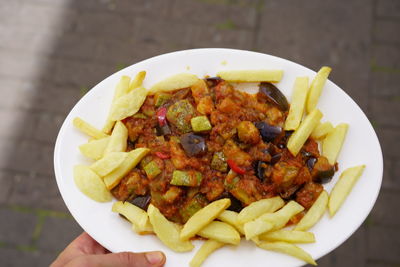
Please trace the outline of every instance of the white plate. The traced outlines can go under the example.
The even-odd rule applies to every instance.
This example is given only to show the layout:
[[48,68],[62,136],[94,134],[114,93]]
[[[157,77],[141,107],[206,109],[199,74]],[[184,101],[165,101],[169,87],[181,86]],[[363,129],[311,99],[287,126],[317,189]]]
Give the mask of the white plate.
[[[144,70],[148,73],[144,83],[146,88],[170,75],[182,72],[189,72],[202,77],[206,75],[214,76],[216,72],[225,69],[281,69],[285,71],[282,81],[276,85],[289,99],[296,76],[308,76],[313,79],[315,72],[298,64],[276,57],[264,54],[246,51],[226,49],[196,49],[165,54],[137,63],[114,74],[102,81],[83,97],[70,112],[60,130],[56,143],[54,154],[55,175],[61,194],[70,212],[83,229],[107,249],[114,252],[161,250],[167,254],[167,266],[186,266],[200,245],[200,241],[195,241],[196,249],[189,253],[176,253],[167,248],[154,236],[140,236],[132,232],[129,224],[111,211],[112,203],[101,204],[89,199],[78,190],[73,181],[72,172],[74,164],[91,163],[79,154],[78,147],[89,139],[73,127],[72,118],[79,116],[101,129],[110,105],[115,86],[122,75],[134,76],[139,71]],[[381,184],[383,169],[381,148],[376,135],[366,116],[354,101],[342,90],[329,80],[323,91],[318,106],[324,115],[323,121],[330,121],[334,124],[345,122],[350,125],[344,145],[338,160],[339,164],[339,171],[330,183],[324,186],[329,192],[343,169],[360,164],[366,164],[366,169],[342,207],[332,220],[326,213],[322,219],[311,231],[315,234],[317,242],[313,244],[299,245],[317,259],[330,252],[344,242],[363,222],[371,210],[377,198]],[[204,266],[266,266],[298,266],[305,263],[287,255],[262,250],[249,242],[242,241],[239,247],[224,247],[213,254],[205,261]]]

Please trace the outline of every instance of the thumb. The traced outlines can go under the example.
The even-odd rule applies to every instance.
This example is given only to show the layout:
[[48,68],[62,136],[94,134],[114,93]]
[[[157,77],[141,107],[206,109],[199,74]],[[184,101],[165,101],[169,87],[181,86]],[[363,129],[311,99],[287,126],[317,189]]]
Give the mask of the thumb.
[[101,255],[90,255],[79,257],[73,260],[66,265],[68,267],[89,266],[92,267],[96,266],[101,267],[112,267],[116,266],[125,267],[160,267],[164,265],[166,259],[164,253],[157,251],[152,252],[138,253],[127,252],[105,254]]

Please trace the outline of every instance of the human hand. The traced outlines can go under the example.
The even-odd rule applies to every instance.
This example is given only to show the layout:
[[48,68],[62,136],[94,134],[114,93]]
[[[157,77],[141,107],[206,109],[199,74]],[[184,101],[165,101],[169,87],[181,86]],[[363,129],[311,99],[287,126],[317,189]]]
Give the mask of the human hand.
[[124,252],[120,253],[111,253],[103,247],[92,238],[88,234],[84,232],[67,246],[64,250],[50,266],[51,267],[81,267],[79,266],[92,267],[124,266],[137,267],[160,267],[164,265],[166,259],[164,254],[158,251],[141,253]]

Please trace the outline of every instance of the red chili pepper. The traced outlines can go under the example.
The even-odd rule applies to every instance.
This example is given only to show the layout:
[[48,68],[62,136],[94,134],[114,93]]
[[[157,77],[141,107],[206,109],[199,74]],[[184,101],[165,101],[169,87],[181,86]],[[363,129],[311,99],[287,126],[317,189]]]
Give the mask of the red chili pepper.
[[169,159],[171,156],[167,154],[165,154],[162,152],[155,152],[155,155],[160,158],[163,159]]
[[156,114],[157,116],[158,121],[160,126],[162,126],[166,125],[167,121],[166,120],[166,115],[167,111],[166,107],[161,107],[157,112]]
[[228,158],[227,162],[229,166],[232,170],[238,174],[245,174],[246,171],[238,166],[233,160],[229,159]]

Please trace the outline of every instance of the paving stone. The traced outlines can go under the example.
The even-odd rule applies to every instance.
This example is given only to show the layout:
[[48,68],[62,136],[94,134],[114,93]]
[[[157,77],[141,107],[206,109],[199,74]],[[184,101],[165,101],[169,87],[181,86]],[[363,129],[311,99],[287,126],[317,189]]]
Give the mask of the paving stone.
[[[0,88],[0,105],[1,109],[14,110],[18,113],[30,111],[43,111],[50,112],[54,114],[66,114],[75,104],[81,97],[80,90],[77,86],[71,86],[59,85],[49,82],[37,84],[36,83],[21,79],[6,77],[1,77]],[[61,98],[64,101],[54,101]]]
[[383,17],[400,18],[400,2],[397,0],[378,0],[376,4],[376,13],[378,17]]
[[[379,68],[394,69],[398,69],[399,75],[400,73],[400,48],[398,45],[378,44],[373,46],[373,54],[372,71],[379,71]],[[390,73],[390,70],[385,71]]]
[[376,71],[371,73],[372,92],[374,95],[383,96],[400,96],[400,87],[399,89],[400,81],[400,74],[396,73],[390,73],[382,71]]
[[14,140],[9,139],[5,140],[0,140],[0,151],[3,151],[0,154],[0,168],[14,170],[31,173],[38,173],[50,175],[54,175],[53,164],[53,154],[54,146],[50,144],[45,144],[32,140]]
[[34,130],[37,123],[35,116],[28,111],[24,111],[8,109],[0,109],[0,119],[2,127],[2,131],[0,131],[0,137],[5,138],[30,138],[32,135]]
[[240,27],[244,27],[251,28],[255,27],[257,10],[256,11],[257,1],[244,0],[234,1],[213,1],[205,0],[207,1],[191,0],[176,0],[173,2],[172,17],[173,19],[180,20],[184,19],[185,23],[196,23],[202,25],[215,25],[223,23],[227,23],[236,25]]
[[391,262],[393,263],[391,263],[384,260],[368,260],[366,266],[367,267],[399,267],[400,265],[400,263]]
[[4,207],[0,207],[0,218],[2,218],[0,230],[0,241],[12,245],[23,245],[27,246],[31,245],[32,237],[35,226],[37,222],[37,218],[35,214],[31,213],[17,211]]
[[9,248],[0,248],[0,257],[2,266],[13,267],[19,267],[23,266],[38,267],[49,266],[54,260],[57,255],[56,253],[51,253],[39,251],[26,251]]
[[134,34],[133,36],[135,40],[144,41],[148,43],[153,43],[161,45],[166,43],[179,44],[185,44],[189,43],[193,38],[192,34],[193,30],[191,25],[187,24],[184,24],[180,21],[167,21],[160,19],[152,19],[152,23],[149,23],[149,19],[140,17],[136,17],[134,25]]
[[55,144],[55,141],[62,124],[65,118],[65,115],[56,115],[49,113],[41,113],[38,117],[37,127],[35,131],[31,133],[33,134],[31,135],[35,138],[34,139],[52,144]]
[[378,125],[383,126],[387,126],[400,127],[400,121],[397,117],[400,111],[400,94],[399,97],[384,97],[376,96],[370,99],[371,103],[371,109],[372,113],[371,117]]
[[38,241],[38,248],[41,250],[51,252],[60,252],[74,239],[80,234],[82,233],[82,230],[78,224],[72,219],[52,217],[46,217],[45,221],[43,225],[43,230],[40,237]]
[[[346,2],[346,5],[339,5],[333,0],[321,2],[314,0],[305,5],[297,1],[267,1],[261,13],[268,16],[261,16],[260,30],[256,50],[289,59],[316,70],[325,65],[330,65],[333,69],[330,79],[347,92],[365,111],[367,107],[368,97],[365,91],[369,84],[368,76],[370,61],[370,43],[369,30],[371,26],[371,1],[358,0]],[[290,23],[286,20],[281,18],[290,18]],[[357,10],[356,16],[352,10]]]
[[114,66],[99,64],[95,62],[91,61],[82,61],[67,59],[55,59],[53,64],[49,65],[49,68],[54,70],[54,72],[44,75],[43,80],[50,79],[56,83],[63,85],[73,86],[79,88],[84,87],[91,88],[98,83],[108,76],[116,71],[116,69]]
[[25,174],[21,173],[14,176],[14,184],[13,189],[7,201],[10,204],[14,204],[21,205],[27,207],[58,211],[67,212],[68,211],[62,199],[57,186],[56,181],[54,176],[49,176],[34,174]]
[[232,29],[219,29],[215,27],[203,26],[193,26],[193,42],[196,46],[201,47],[216,47],[233,48],[250,50],[253,45],[254,33],[248,30]]
[[400,165],[397,160],[391,159],[393,158],[386,158],[388,157],[384,158],[384,171],[382,183],[382,188],[395,191],[396,190],[400,191]]
[[394,158],[398,160],[398,149],[400,145],[399,136],[399,130],[398,130],[391,128],[379,127],[379,124],[378,127],[375,127],[375,130],[379,139],[383,153],[384,156]]
[[398,253],[400,250],[400,232],[398,227],[389,227],[377,226],[368,227],[368,247],[367,254],[368,259],[381,259],[389,262],[393,262],[400,263],[400,254]]
[[398,34],[400,26],[400,21],[390,20],[381,19],[376,21],[374,28],[374,38],[378,43],[381,42],[397,44],[400,43],[400,35]]
[[78,13],[75,22],[74,31],[78,33],[90,33],[90,35],[104,35],[110,38],[120,38],[133,33],[133,29],[132,24],[135,17],[126,15],[127,16],[119,16],[111,12],[101,12],[103,11],[94,12],[78,11]]
[[382,189],[380,194],[370,215],[371,224],[375,225],[384,226],[391,226],[399,228],[400,226],[400,214],[395,212],[394,212],[397,208],[400,201],[400,195],[398,191],[389,191]]
[[13,173],[1,170],[0,171],[0,204],[4,204],[5,202],[9,200],[9,198],[13,184],[14,179],[13,178]]

